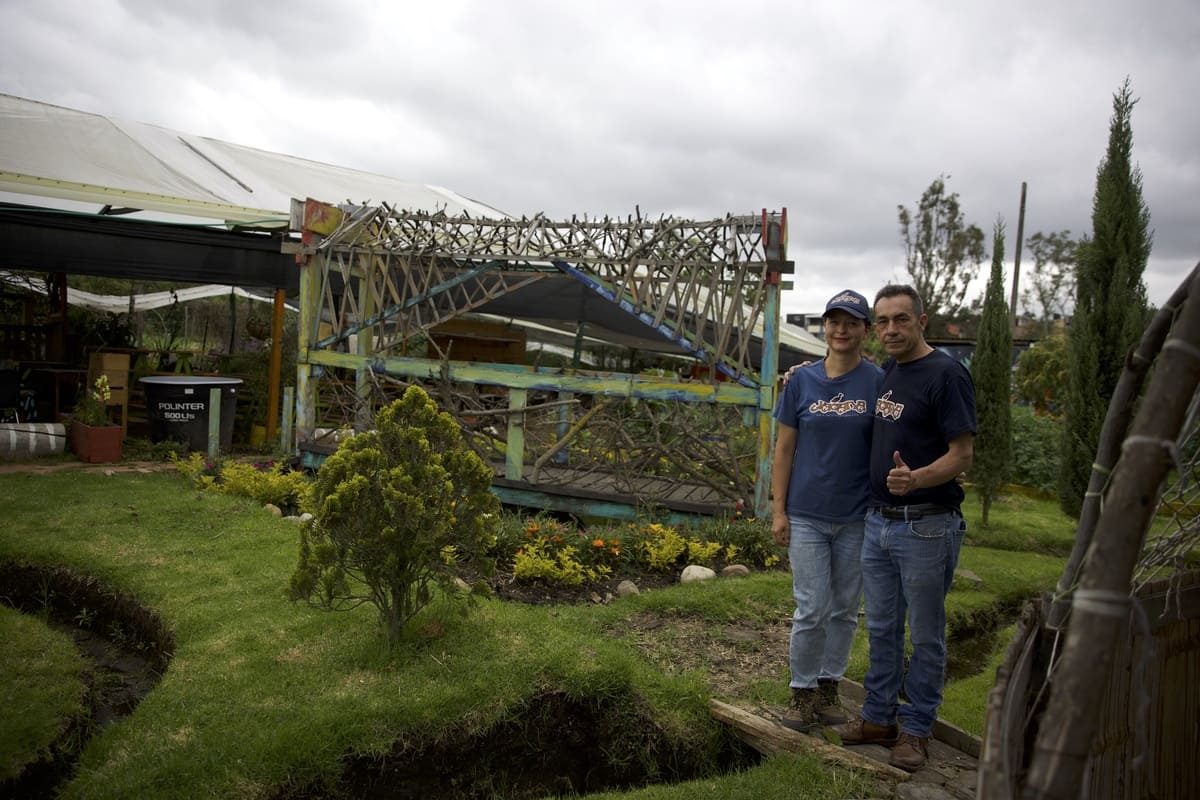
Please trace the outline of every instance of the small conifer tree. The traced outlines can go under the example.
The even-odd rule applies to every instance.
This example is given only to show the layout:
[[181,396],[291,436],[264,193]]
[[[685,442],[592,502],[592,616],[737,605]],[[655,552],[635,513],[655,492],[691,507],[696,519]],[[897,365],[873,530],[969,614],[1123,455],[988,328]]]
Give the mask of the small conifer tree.
[[1012,422],[1011,418],[1012,384],[1011,354],[1012,338],[1004,287],[1004,253],[1005,237],[1003,221],[997,221],[994,230],[993,257],[976,347],[971,363],[971,370],[977,396],[978,431],[975,442],[975,455],[971,473],[982,503],[982,526],[988,527],[990,508],[1000,489],[1008,482],[1012,465]]
[[390,643],[398,640],[404,624],[432,600],[435,585],[442,585],[452,597],[458,568],[468,564],[485,575],[489,570],[486,554],[494,543],[500,503],[490,491],[492,469],[465,445],[459,427],[451,416],[441,411],[420,387],[410,386],[400,398],[378,412],[375,429],[349,438],[322,464],[313,487],[315,513],[310,528],[302,529],[299,564],[291,580],[291,596],[331,611],[369,603],[376,607]]
[[1063,511],[1077,518],[1089,480],[1108,403],[1116,387],[1128,351],[1138,340],[1148,320],[1146,292],[1142,276],[1151,250],[1150,215],[1142,197],[1140,170],[1133,164],[1131,116],[1135,103],[1128,78],[1114,98],[1107,150],[1098,170],[1092,211],[1093,235],[1080,243],[1077,257],[1075,306],[1068,332],[1069,353],[1066,385],[1063,454],[1060,462],[1059,499]]

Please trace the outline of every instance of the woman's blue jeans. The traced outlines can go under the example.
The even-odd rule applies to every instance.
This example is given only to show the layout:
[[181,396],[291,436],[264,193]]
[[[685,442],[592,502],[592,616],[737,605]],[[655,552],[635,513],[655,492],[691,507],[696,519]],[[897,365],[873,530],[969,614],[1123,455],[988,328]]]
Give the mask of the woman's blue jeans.
[[[942,700],[946,659],[945,631],[946,627],[945,599],[952,582],[966,526],[961,516],[954,513],[937,514],[910,521],[885,518],[874,508],[866,516],[862,560],[866,621],[869,638],[869,668],[863,683],[868,695],[862,709],[863,718],[878,725],[889,725],[900,719],[903,731],[920,738],[929,736]],[[905,620],[913,648],[911,659],[905,676]],[[902,684],[909,703],[900,706],[899,693]]]
[[863,536],[863,521],[839,523],[789,515],[789,557],[791,564],[795,605],[789,646],[790,686],[796,688],[814,688],[820,680],[840,680],[844,675],[856,628],[862,586],[861,555]]

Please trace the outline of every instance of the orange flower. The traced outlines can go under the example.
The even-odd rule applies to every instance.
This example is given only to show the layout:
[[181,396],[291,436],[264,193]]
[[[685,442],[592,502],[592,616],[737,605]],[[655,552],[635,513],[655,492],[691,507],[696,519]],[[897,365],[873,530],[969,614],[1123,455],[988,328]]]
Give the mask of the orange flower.
[[561,543],[563,540],[561,536],[557,535],[553,536],[553,542],[556,543]]
[[596,538],[592,543],[593,547],[600,548],[605,547],[605,543],[603,539]]
[[611,554],[615,556],[619,556],[620,555],[620,551],[619,547],[612,547],[610,550]]
[[531,534],[535,533],[539,531],[540,527],[538,523],[530,523],[526,529],[527,533]]

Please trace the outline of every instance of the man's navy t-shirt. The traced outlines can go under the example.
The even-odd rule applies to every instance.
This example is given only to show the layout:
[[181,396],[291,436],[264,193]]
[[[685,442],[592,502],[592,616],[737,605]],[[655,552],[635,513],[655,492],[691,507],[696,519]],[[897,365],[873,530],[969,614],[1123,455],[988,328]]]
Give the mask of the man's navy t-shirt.
[[884,374],[879,397],[876,402],[870,465],[871,506],[892,506],[931,503],[955,509],[959,508],[964,496],[962,488],[955,480],[933,487],[919,489],[902,496],[894,496],[887,490],[886,477],[894,466],[893,453],[898,450],[902,459],[913,470],[927,466],[948,452],[948,442],[965,433],[975,433],[977,425],[975,389],[969,372],[960,363],[936,348],[930,354],[910,362],[900,363],[891,358],[884,365]]

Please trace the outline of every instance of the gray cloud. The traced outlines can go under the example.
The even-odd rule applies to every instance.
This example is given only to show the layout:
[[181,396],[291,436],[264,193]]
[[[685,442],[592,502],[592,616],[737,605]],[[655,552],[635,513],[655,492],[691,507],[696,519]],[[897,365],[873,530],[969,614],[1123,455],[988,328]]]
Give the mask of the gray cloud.
[[912,206],[933,179],[947,173],[969,220],[988,230],[999,215],[1008,222],[1011,254],[1021,182],[1029,182],[1026,230],[1088,232],[1096,169],[1104,153],[1112,95],[1128,74],[1139,102],[1134,114],[1135,150],[1155,231],[1155,248],[1146,276],[1152,301],[1162,302],[1200,256],[1195,197],[1200,196],[1200,112],[1190,98],[1200,81],[1200,11],[1191,0],[1159,1],[1133,13],[1117,1],[1019,2],[987,7],[939,0],[918,4],[648,2],[567,3],[448,0],[436,4],[221,2],[189,4],[110,0],[81,7],[66,0],[0,1],[0,91],[451,188],[516,214],[667,215],[705,217],[787,206],[791,223],[791,254],[800,268],[783,306],[792,312],[819,308],[830,293],[849,285],[867,292],[901,274],[896,205]]

